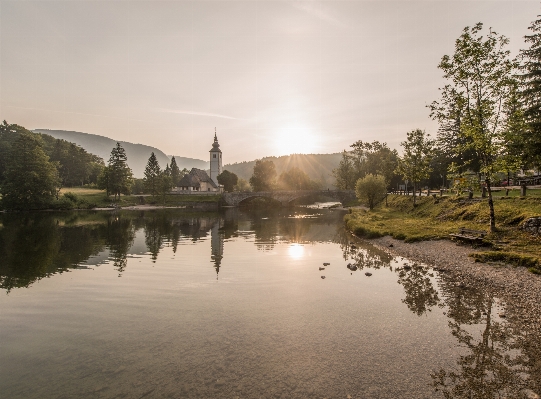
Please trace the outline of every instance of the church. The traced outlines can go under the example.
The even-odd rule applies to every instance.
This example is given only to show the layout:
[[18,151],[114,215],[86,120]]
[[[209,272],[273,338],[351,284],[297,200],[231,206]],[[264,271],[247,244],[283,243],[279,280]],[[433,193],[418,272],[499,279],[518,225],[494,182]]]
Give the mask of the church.
[[194,168],[179,181],[177,189],[177,193],[208,192],[212,192],[219,193],[223,191],[223,187],[218,183],[217,176],[221,174],[223,170],[222,165],[222,154],[215,131],[214,141],[210,152],[210,177],[205,170]]

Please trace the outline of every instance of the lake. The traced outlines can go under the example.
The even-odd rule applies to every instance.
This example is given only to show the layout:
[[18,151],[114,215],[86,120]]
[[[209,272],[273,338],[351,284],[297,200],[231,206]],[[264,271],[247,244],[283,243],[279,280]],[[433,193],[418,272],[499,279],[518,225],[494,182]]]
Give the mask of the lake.
[[465,290],[446,278],[445,273],[383,251],[348,234],[343,227],[343,212],[313,207],[270,210],[229,209],[218,213],[198,213],[182,210],[0,214],[0,398],[449,398],[514,398],[531,385],[528,345],[510,323],[498,316],[505,304],[481,290]]

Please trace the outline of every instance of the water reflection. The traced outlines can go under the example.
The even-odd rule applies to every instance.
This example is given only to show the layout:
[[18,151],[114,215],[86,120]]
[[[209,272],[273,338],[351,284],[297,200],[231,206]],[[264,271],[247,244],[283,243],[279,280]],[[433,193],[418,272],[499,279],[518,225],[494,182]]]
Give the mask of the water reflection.
[[[101,254],[106,253],[106,265],[111,265],[122,278],[129,273],[129,260],[134,254],[148,256],[153,264],[158,262],[165,248],[170,248],[175,255],[185,246],[207,241],[211,250],[205,254],[211,267],[208,271],[219,278],[221,268],[226,267],[228,241],[245,241],[247,245],[256,246],[261,252],[271,252],[278,244],[287,244],[288,257],[295,260],[306,260],[309,246],[315,243],[338,243],[344,264],[329,266],[340,268],[344,277],[354,279],[370,271],[372,282],[383,272],[393,278],[404,292],[401,301],[395,301],[417,320],[423,320],[438,313],[448,325],[448,330],[456,342],[455,356],[448,366],[426,371],[430,376],[435,394],[448,398],[476,398],[521,397],[523,388],[538,389],[535,381],[541,381],[538,351],[538,335],[528,331],[517,331],[516,326],[498,316],[498,309],[504,304],[499,303],[490,290],[469,289],[435,270],[392,255],[375,247],[356,240],[342,228],[340,213],[314,209],[253,212],[230,209],[220,214],[199,214],[174,211],[124,212],[107,213],[103,212],[9,215],[0,215],[0,287],[8,293],[19,287],[29,287],[37,280],[93,263]],[[330,278],[321,283],[330,283]]]

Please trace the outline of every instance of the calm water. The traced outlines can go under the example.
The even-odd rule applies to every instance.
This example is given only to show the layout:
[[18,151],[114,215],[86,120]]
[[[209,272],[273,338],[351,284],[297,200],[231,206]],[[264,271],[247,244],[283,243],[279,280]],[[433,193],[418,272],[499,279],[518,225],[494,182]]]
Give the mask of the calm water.
[[220,214],[174,211],[61,213],[0,216],[0,398],[348,398],[515,398],[524,387],[534,388],[527,342],[498,314],[504,305],[487,293],[460,288],[434,270],[401,258],[396,258],[350,236],[343,229],[341,212],[321,209],[299,209],[276,212],[255,212],[232,209]]

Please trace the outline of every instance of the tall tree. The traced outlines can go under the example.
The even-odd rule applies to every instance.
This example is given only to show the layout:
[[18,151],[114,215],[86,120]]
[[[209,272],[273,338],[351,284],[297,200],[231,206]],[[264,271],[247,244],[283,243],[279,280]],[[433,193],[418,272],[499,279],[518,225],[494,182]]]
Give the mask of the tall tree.
[[401,143],[404,151],[402,156],[398,162],[397,172],[406,180],[409,180],[413,185],[413,203],[416,204],[416,191],[418,184],[429,177],[431,169],[431,162],[434,143],[423,130],[417,129],[407,133],[407,140]]
[[238,176],[235,174],[226,170],[225,169],[222,173],[217,176],[218,183],[224,186],[224,191],[229,192],[233,191],[235,185],[237,184],[238,180]]
[[179,182],[183,175],[178,166],[176,162],[176,160],[174,156],[172,156],[170,165],[171,171],[171,176],[173,187],[177,187]]
[[472,150],[480,164],[480,173],[485,177],[490,215],[490,230],[495,231],[495,217],[491,185],[498,166],[498,160],[504,150],[505,141],[503,135],[506,128],[506,118],[505,105],[514,84],[512,75],[518,64],[509,58],[509,51],[505,49],[509,41],[506,37],[490,30],[485,37],[481,33],[483,26],[481,22],[472,28],[466,27],[455,43],[455,53],[451,56],[445,55],[438,66],[444,73],[444,78],[450,82],[441,89],[441,100],[433,102],[430,107],[441,125],[449,122],[449,113],[444,111],[454,108],[460,109],[461,119],[459,132],[462,142],[457,145],[460,151]]
[[26,210],[43,208],[50,204],[56,194],[60,183],[57,170],[56,164],[51,162],[42,148],[42,140],[36,134],[21,132],[11,147],[7,157],[8,161],[4,175],[5,179],[0,189],[3,206],[8,209],[19,209]]
[[332,171],[333,175],[335,178],[335,184],[338,189],[346,190],[350,190],[354,189],[357,178],[357,174],[355,172],[352,157],[349,153],[344,150],[342,153],[342,158],[337,168]]
[[253,173],[249,181],[254,191],[269,191],[274,189],[276,176],[277,175],[275,165],[273,161],[269,160],[257,160],[254,166]]
[[133,183],[133,174],[127,163],[127,157],[124,148],[117,142],[116,146],[112,150],[106,171],[107,177],[108,194],[114,194],[115,200],[122,194],[130,194],[130,189]]
[[145,190],[153,196],[157,195],[159,191],[160,179],[161,170],[158,161],[153,151],[148,160],[144,173],[144,184]]
[[521,69],[523,73],[520,77],[522,92],[522,101],[524,108],[524,115],[527,126],[526,133],[523,137],[523,144],[526,166],[537,166],[538,169],[541,164],[541,20],[539,15],[537,19],[532,22],[528,29],[532,32],[530,35],[525,36],[525,42],[531,46],[529,48],[521,51],[520,57],[522,61]]

